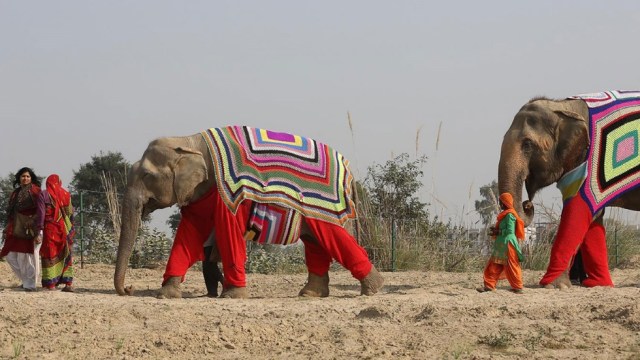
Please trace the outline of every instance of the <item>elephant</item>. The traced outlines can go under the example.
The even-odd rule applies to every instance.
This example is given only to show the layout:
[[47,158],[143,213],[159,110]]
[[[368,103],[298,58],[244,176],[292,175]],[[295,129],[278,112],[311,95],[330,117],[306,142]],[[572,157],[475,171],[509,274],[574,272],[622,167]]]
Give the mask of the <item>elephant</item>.
[[188,136],[159,138],[151,141],[140,159],[129,170],[122,208],[122,222],[114,278],[115,291],[120,295],[133,294],[133,287],[125,287],[125,274],[135,238],[142,218],[154,211],[177,204],[180,208],[181,217],[158,296],[168,298],[181,298],[181,283],[188,268],[203,257],[202,246],[212,232],[224,271],[224,281],[221,297],[236,298],[249,298],[245,280],[246,239],[289,245],[301,238],[304,244],[308,275],[307,282],[299,292],[299,296],[324,297],[329,295],[329,265],[334,259],[348,269],[361,284],[361,295],[372,295],[378,292],[384,283],[383,277],[371,263],[365,251],[343,227],[345,221],[355,216],[351,184],[352,179],[347,160],[339,153],[328,146],[312,139],[284,133],[244,126],[228,126],[210,129]]
[[[532,201],[539,190],[556,182],[563,196],[563,206],[558,230],[552,247],[550,260],[546,273],[540,281],[541,286],[562,288],[571,286],[565,274],[578,247],[587,277],[581,284],[585,286],[613,286],[609,272],[603,218],[605,207],[609,206],[638,211],[640,207],[640,159],[638,155],[638,141],[640,129],[640,92],[630,91],[609,91],[570,97],[565,99],[533,98],[518,111],[503,138],[498,169],[498,187],[500,193],[507,192],[513,195],[515,208],[527,227],[531,223],[535,212]],[[529,200],[522,201],[523,184],[526,189]]]

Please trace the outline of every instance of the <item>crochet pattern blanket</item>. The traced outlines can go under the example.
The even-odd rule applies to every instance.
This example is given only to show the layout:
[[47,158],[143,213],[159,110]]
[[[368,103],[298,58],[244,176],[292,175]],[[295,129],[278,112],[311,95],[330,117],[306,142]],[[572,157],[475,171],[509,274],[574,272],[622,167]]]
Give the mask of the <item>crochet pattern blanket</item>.
[[594,215],[623,193],[640,185],[640,154],[639,150],[640,128],[640,91],[608,91],[600,93],[586,94],[571,97],[584,100],[589,109],[589,133],[590,143],[587,160],[587,177],[580,191]]
[[243,126],[230,126],[219,128],[212,128],[202,133],[212,156],[216,181],[222,199],[230,210],[235,213],[239,204],[246,199],[259,203],[278,205],[298,212],[305,216],[340,225],[355,216],[355,208],[351,196],[353,178],[348,168],[348,161],[339,153],[328,146],[312,139],[290,134]]

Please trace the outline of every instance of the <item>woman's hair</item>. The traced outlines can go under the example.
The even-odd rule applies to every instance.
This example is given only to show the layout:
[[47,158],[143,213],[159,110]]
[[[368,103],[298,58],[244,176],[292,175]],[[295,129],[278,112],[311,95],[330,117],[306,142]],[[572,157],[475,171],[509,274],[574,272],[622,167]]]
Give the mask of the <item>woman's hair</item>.
[[41,187],[41,183],[39,179],[31,168],[27,167],[23,167],[15,174],[15,178],[13,184],[13,188],[18,188],[20,185],[20,178],[23,173],[27,172],[29,173],[31,178],[31,182],[39,187]]

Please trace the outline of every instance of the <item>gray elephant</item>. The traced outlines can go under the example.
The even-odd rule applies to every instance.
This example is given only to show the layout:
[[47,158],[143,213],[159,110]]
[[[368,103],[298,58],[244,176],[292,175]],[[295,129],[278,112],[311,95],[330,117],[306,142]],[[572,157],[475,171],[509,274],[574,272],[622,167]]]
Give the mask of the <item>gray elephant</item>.
[[[604,228],[602,222],[605,207],[611,206],[640,211],[640,160],[638,149],[640,134],[640,92],[610,91],[601,93],[580,95],[562,100],[535,98],[524,105],[516,115],[503,140],[499,165],[499,191],[511,193],[518,213],[528,226],[532,221],[534,213],[532,201],[537,191],[555,182],[562,193],[564,203],[558,230],[551,252],[550,262],[546,273],[539,283],[544,286],[571,286],[564,275],[579,246],[587,278],[581,283],[586,286],[613,286],[609,272]],[[530,199],[521,203],[523,183]]]
[[383,286],[383,278],[369,260],[366,252],[343,227],[344,222],[356,214],[351,196],[352,178],[346,159],[330,147],[312,139],[289,134],[241,126],[210,129],[190,136],[161,138],[151,142],[141,158],[130,169],[122,211],[122,225],[114,279],[115,289],[119,295],[132,294],[133,288],[124,286],[125,273],[142,217],[156,210],[178,204],[182,216],[167,265],[160,296],[171,298],[181,297],[181,284],[188,268],[203,257],[203,245],[209,235],[213,231],[224,274],[222,297],[241,298],[248,297],[245,278],[246,238],[263,243],[289,244],[301,238],[305,247],[305,258],[308,270],[308,281],[298,295],[324,298],[329,295],[329,265],[334,258],[361,282],[361,294],[373,295]]

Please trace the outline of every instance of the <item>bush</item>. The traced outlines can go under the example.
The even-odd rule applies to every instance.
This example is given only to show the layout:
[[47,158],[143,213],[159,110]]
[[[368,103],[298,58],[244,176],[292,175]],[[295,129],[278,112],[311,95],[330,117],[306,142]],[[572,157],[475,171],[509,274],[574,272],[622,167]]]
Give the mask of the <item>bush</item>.
[[269,245],[261,245],[254,243],[248,243],[248,260],[246,266],[247,273],[274,274],[282,274],[306,272],[306,267],[304,257],[304,246],[300,243],[291,246]]
[[[165,263],[168,258],[171,247],[171,243],[167,235],[157,229],[151,229],[146,226],[143,226],[132,251],[130,262],[131,268],[153,268]],[[118,246],[113,231],[107,231],[101,227],[97,227],[92,233],[94,238],[90,242],[85,252],[87,262],[92,263],[98,263],[115,264]]]

